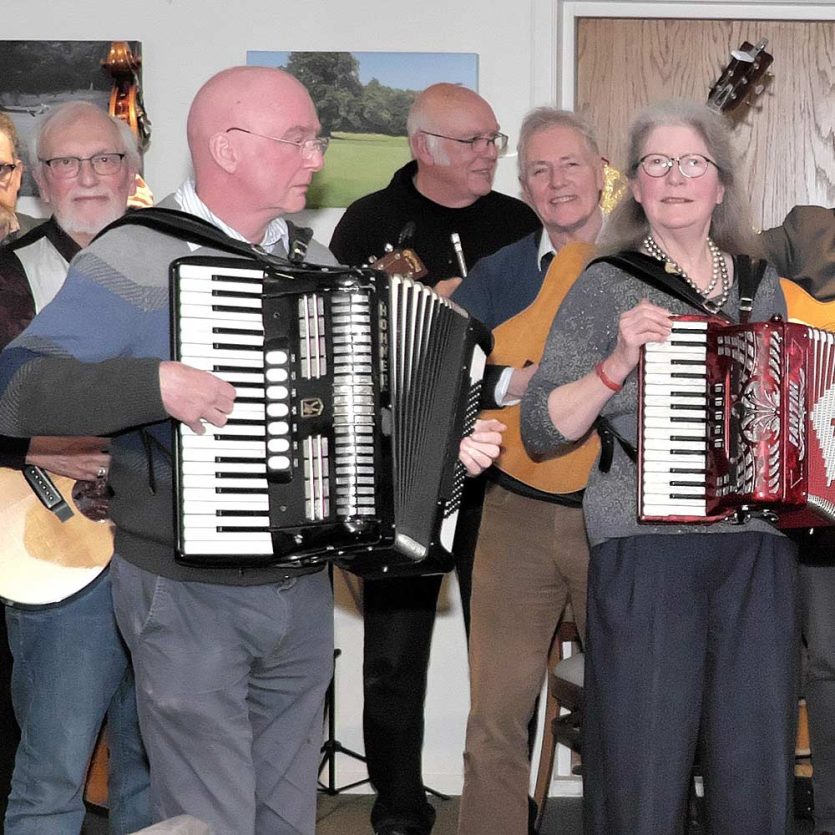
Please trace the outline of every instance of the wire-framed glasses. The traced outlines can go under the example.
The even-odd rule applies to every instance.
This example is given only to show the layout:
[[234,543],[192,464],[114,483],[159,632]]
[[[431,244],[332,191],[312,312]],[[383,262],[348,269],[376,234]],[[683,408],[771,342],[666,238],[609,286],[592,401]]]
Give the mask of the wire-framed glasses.
[[329,138],[325,137],[319,137],[302,140],[291,140],[270,136],[240,127],[229,127],[226,132],[236,131],[271,140],[280,143],[292,145],[299,149],[303,158],[308,160],[313,158],[317,154],[324,155],[329,145]]
[[427,135],[445,139],[468,145],[475,152],[483,152],[490,146],[494,146],[499,154],[503,153],[506,149],[508,144],[508,136],[500,132],[496,132],[486,135],[473,137],[464,139],[440,134],[424,130],[420,131]]
[[120,172],[126,153],[101,153],[87,158],[81,158],[72,156],[60,157],[39,160],[58,179],[70,179],[79,175],[82,163],[88,162],[95,173],[102,176],[112,175]]
[[665,176],[672,168],[673,164],[676,164],[681,174],[688,178],[698,178],[703,176],[711,165],[717,166],[712,160],[700,154],[689,154],[678,157],[670,157],[665,154],[647,154],[639,160],[639,164],[647,175],[657,178]]

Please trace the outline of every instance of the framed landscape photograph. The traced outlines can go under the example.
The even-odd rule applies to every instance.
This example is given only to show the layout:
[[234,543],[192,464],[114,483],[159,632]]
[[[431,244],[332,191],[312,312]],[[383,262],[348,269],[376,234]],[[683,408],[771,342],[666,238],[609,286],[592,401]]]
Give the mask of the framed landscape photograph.
[[257,66],[281,67],[297,77],[310,91],[322,124],[322,134],[331,139],[325,168],[315,176],[308,194],[307,208],[345,207],[359,197],[385,187],[394,172],[411,158],[406,131],[406,117],[416,94],[433,83],[449,81],[477,91],[478,55],[471,53],[352,52],[295,52],[247,51],[247,64]]

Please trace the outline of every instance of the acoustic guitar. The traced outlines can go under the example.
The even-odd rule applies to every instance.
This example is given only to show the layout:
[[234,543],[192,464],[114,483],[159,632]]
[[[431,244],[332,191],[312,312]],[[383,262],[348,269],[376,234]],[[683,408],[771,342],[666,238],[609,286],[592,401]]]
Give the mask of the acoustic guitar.
[[[540,361],[554,315],[571,287],[593,255],[594,248],[591,244],[571,243],[561,248],[552,261],[536,299],[530,306],[493,329],[494,349],[488,359],[489,363],[517,368]],[[585,488],[589,473],[599,453],[600,444],[598,435],[593,431],[577,444],[555,457],[543,460],[534,460],[526,453],[521,436],[519,404],[481,413],[483,418],[496,418],[506,425],[501,453],[494,466],[522,483],[549,494],[565,494]]]
[[[104,486],[94,482],[77,482],[68,478],[48,475],[37,467],[27,467],[27,476],[17,470],[0,467],[0,507],[4,508],[0,530],[0,599],[11,605],[44,606],[60,603],[83,589],[97,577],[109,563],[113,550],[113,527],[109,521],[88,518],[83,511],[99,517],[103,515],[103,497],[90,497]],[[58,507],[60,515],[47,509],[39,495],[45,494],[50,505]]]
[[780,282],[786,301],[789,321],[807,325],[829,331],[835,331],[835,302],[822,302],[817,300],[796,283],[781,277]]

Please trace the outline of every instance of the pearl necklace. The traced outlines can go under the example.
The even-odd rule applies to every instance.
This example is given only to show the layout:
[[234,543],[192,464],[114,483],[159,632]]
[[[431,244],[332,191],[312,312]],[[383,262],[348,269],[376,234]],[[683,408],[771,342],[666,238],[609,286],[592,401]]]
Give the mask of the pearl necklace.
[[644,240],[642,245],[649,255],[664,263],[666,272],[680,277],[694,290],[707,300],[720,280],[722,289],[719,297],[715,300],[710,299],[710,304],[717,310],[723,308],[728,299],[730,292],[730,280],[725,259],[715,242],[708,236],[707,243],[711,255],[712,267],[711,279],[704,291],[698,287],[678,263],[665,253],[650,234]]

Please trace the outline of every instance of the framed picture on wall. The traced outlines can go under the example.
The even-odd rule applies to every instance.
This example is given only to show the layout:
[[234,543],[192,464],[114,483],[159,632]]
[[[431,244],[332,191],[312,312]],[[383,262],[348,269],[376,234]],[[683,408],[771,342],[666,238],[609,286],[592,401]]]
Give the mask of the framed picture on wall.
[[37,118],[59,104],[74,100],[90,101],[124,120],[135,130],[141,149],[145,147],[150,137],[150,124],[144,111],[141,92],[141,43],[134,41],[11,41],[0,41],[0,110],[12,119],[19,135],[21,156],[26,166],[20,196],[33,196],[36,192],[28,157],[28,146]]
[[416,94],[433,83],[449,81],[477,91],[478,55],[471,53],[352,52],[296,52],[248,51],[247,64],[257,66],[281,67],[297,77],[310,91],[322,125],[322,134],[330,138],[327,165],[316,175],[308,192],[307,208],[345,207],[359,197],[386,186],[394,172],[408,161],[411,157],[406,132],[406,117]]

